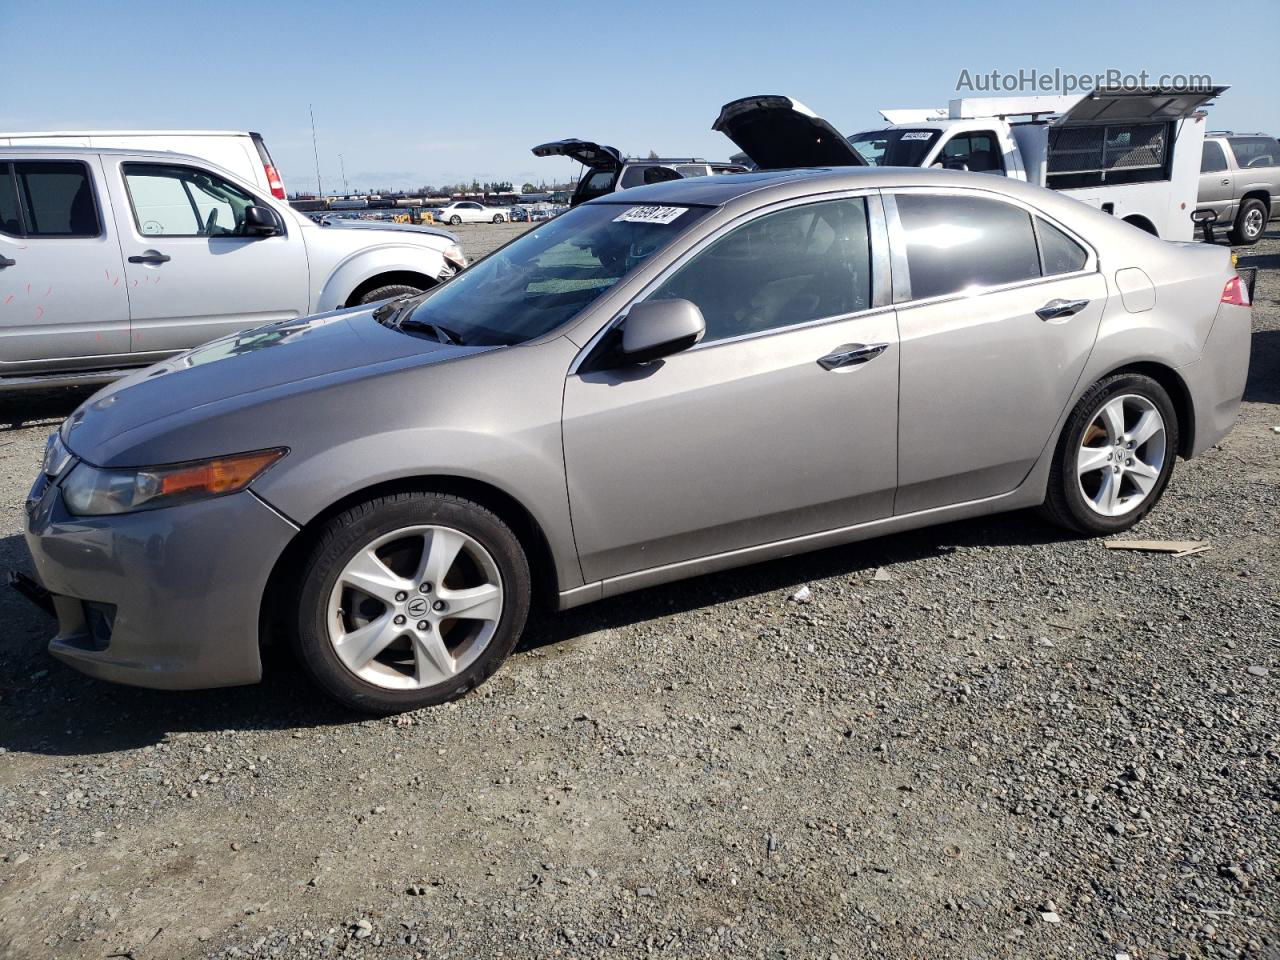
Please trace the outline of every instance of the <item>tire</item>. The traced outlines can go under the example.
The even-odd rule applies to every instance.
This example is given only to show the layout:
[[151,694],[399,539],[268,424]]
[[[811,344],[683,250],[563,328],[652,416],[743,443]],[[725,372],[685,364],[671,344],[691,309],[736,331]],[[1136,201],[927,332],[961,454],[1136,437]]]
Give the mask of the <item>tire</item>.
[[450,218],[449,223],[454,226],[459,226],[462,222],[462,218],[458,215],[455,214]]
[[505,217],[501,214],[495,214],[492,219],[492,223],[497,224],[505,222]]
[[[387,495],[358,504],[331,519],[320,532],[300,572],[294,646],[303,669],[324,692],[347,707],[370,714],[385,715],[437,705],[460,697],[489,678],[509,655],[524,629],[532,593],[528,561],[516,536],[498,516],[478,504],[457,496],[424,491]],[[455,560],[446,561],[438,584],[425,583],[391,594],[422,576],[432,576],[427,556],[437,537],[464,542]],[[465,591],[480,591],[496,585],[498,602],[485,601],[485,619],[450,618],[429,608],[444,606],[444,598],[460,609],[467,601]],[[349,585],[358,577],[389,597],[387,604]],[[370,567],[367,562],[372,547],[384,566]],[[449,661],[446,669],[437,669],[441,656]],[[468,586],[471,579],[484,581],[482,587]],[[360,654],[375,650],[363,665]],[[432,618],[429,629],[419,632],[428,617]]]
[[[1172,475],[1179,443],[1177,414],[1169,395],[1157,381],[1137,373],[1120,373],[1103,379],[1089,388],[1068,417],[1056,448],[1041,513],[1052,523],[1089,536],[1120,532],[1137,524],[1159,501]],[[1141,419],[1152,411],[1158,414],[1160,433],[1148,436],[1131,449],[1126,444],[1157,421]],[[1120,446],[1115,446],[1115,420],[1106,413],[1122,412],[1124,424]],[[1159,457],[1158,471],[1152,461]]]
[[1259,198],[1249,198],[1242,202],[1230,233],[1230,240],[1233,245],[1252,245],[1258,242],[1265,232],[1268,215],[1267,207]]
[[408,295],[415,295],[424,291],[420,288],[403,284],[389,284],[369,291],[362,295],[357,305],[364,305]]

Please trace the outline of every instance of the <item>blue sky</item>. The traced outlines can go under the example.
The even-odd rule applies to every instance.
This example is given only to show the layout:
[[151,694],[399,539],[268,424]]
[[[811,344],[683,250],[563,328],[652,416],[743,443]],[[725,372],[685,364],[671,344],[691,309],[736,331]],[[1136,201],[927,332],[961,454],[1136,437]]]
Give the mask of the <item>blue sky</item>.
[[[99,3],[0,1],[0,48],[7,63],[0,130],[131,128],[253,129],[263,133],[290,190],[314,188],[316,176],[307,105],[314,105],[324,189],[340,191],[339,153],[351,188],[412,186],[469,179],[563,180],[573,169],[569,161],[533,158],[529,146],[573,135],[615,145],[627,151],[726,158],[735,148],[709,128],[723,102],[752,93],[786,93],[804,102],[848,133],[877,124],[879,107],[943,106],[954,95],[961,71],[1098,71],[1201,72],[1233,87],[1212,110],[1210,126],[1280,133],[1280,60],[1262,47],[1208,41],[1214,14],[1201,2],[1126,3],[1115,0],[853,2],[849,0],[806,0],[802,3],[620,2],[329,2]],[[1278,0],[1263,0],[1261,6],[1280,17]]]

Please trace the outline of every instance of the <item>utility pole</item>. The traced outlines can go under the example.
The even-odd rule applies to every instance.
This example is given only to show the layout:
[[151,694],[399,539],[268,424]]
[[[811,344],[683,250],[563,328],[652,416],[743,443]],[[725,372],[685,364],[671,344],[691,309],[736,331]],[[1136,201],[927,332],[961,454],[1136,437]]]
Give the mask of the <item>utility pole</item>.
[[318,149],[314,119],[314,111],[312,105],[309,104],[309,110],[311,122],[311,129],[313,140],[313,149],[315,160],[317,183],[317,198],[323,197],[323,191],[321,185],[321,181],[318,156]]
[[349,195],[350,192],[345,174],[345,165],[343,155],[339,154],[341,174],[344,188],[344,194]]

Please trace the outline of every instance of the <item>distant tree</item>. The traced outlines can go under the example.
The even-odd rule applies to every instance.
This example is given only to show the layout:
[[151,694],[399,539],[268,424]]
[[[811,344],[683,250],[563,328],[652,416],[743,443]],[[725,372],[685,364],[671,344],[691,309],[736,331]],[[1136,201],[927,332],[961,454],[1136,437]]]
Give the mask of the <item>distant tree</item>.
[[647,159],[654,160],[659,159],[659,154],[651,148],[647,155]]
[[525,182],[522,186],[521,193],[528,194],[539,192],[535,185],[529,182]]

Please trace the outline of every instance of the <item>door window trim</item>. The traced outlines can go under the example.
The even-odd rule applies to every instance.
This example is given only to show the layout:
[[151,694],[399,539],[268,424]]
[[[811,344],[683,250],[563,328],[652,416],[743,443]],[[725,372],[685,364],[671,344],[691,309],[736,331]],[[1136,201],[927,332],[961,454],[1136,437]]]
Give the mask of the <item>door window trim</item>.
[[676,272],[704,250],[734,230],[767,215],[786,209],[829,201],[861,198],[866,200],[870,252],[872,305],[864,310],[814,319],[697,344],[681,353],[691,353],[750,340],[887,312],[894,309],[889,283],[890,247],[880,189],[876,188],[862,188],[855,190],[843,190],[782,200],[748,211],[717,227],[699,240],[647,282],[595,332],[575,358],[567,375],[573,376],[594,357],[604,339],[625,317],[632,306],[643,301]]
[[[883,199],[888,228],[893,280],[893,302],[896,307],[926,305],[968,299],[978,296],[1091,274],[1099,272],[1099,259],[1095,248],[1078,233],[1054,217],[1020,199],[980,188],[960,187],[904,187],[885,189]],[[905,232],[896,203],[896,196],[902,194],[923,194],[933,196],[976,196],[1019,208],[1031,216],[1033,232],[1037,245],[1037,255],[1043,271],[1043,258],[1039,249],[1039,235],[1035,228],[1035,218],[1040,217],[1080,245],[1086,252],[1085,266],[1077,271],[1034,277],[1002,284],[976,287],[926,298],[912,298]]]
[[[102,239],[106,233],[105,221],[92,166],[87,162],[78,158],[50,157],[11,157],[0,160],[0,166],[9,168],[15,198],[23,232],[19,235],[0,230],[3,236],[30,241],[57,241],[79,239]],[[82,168],[91,194],[97,225],[96,233],[80,234],[63,234],[31,233],[29,205],[18,182],[17,164],[42,163],[74,164]]]
[[[219,178],[254,199],[254,204],[270,211],[275,219],[280,232],[277,236],[288,236],[288,230],[284,219],[272,205],[264,201],[257,192],[218,172],[187,163],[145,159],[133,160],[122,160],[117,168],[128,200],[135,237],[144,242],[155,240],[186,239],[246,241],[251,240],[256,242],[267,238],[233,234],[210,235],[202,234],[146,234],[142,232],[137,209],[128,180],[130,167],[142,167],[188,170]],[[200,222],[199,210],[193,206],[196,222]],[[184,184],[184,192],[192,199]]]

